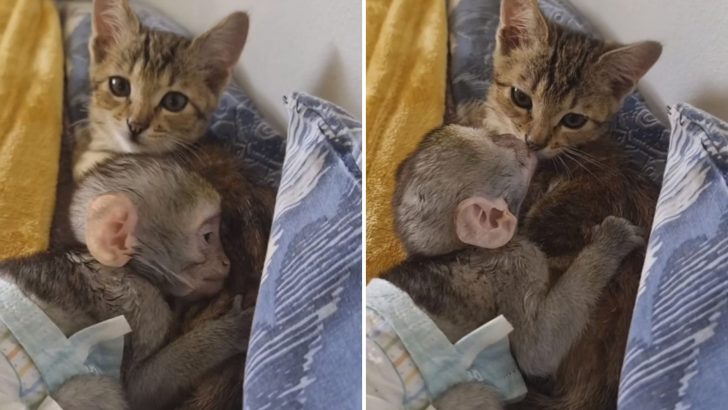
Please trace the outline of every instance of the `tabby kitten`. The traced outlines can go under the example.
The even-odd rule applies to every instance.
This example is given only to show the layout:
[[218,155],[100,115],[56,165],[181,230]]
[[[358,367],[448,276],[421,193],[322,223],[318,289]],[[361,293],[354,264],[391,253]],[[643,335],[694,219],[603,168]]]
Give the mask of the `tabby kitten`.
[[[662,47],[656,42],[643,42],[626,45],[609,44],[551,22],[544,17],[535,0],[502,0],[500,22],[497,33],[492,82],[485,101],[466,104],[458,108],[461,122],[468,125],[485,127],[495,132],[513,134],[526,141],[529,147],[541,159],[521,216],[521,231],[548,255],[552,276],[558,277],[588,242],[591,227],[610,214],[626,218],[649,232],[657,196],[657,187],[628,165],[624,154],[606,125],[641,78],[657,60]],[[550,380],[529,380],[529,394],[525,400],[511,407],[563,410],[615,409],[621,368],[635,298],[644,259],[644,252],[634,252],[621,266],[620,271],[605,291],[585,333],[562,363],[558,372]]]
[[91,95],[89,107],[89,126],[83,134],[78,135],[74,163],[74,178],[77,180],[94,165],[116,153],[161,153],[194,143],[203,136],[223,90],[241,53],[246,40],[249,24],[247,14],[240,12],[231,14],[207,32],[191,40],[170,32],[153,30],[142,25],[126,0],[95,0],[92,24],[92,35],[89,43]]

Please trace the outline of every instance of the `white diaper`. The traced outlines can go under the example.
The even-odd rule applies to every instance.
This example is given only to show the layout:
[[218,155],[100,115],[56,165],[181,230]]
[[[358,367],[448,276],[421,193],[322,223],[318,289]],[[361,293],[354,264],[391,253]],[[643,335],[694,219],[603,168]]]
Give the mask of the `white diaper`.
[[0,280],[0,410],[30,409],[47,410],[61,409],[49,395],[73,376],[84,374],[119,376],[123,354],[124,336],[132,330],[123,316],[118,316],[86,328],[67,338],[45,313],[14,284]]
[[425,313],[419,309],[406,293],[385,280],[373,279],[367,287],[366,320],[367,329],[366,352],[367,369],[366,380],[367,408],[375,410],[396,409],[416,410],[426,408],[432,401],[454,385],[468,381],[482,381],[497,390],[504,402],[519,401],[526,393],[526,386],[510,351],[508,335],[513,329],[505,317],[499,316],[470,333],[453,345]]

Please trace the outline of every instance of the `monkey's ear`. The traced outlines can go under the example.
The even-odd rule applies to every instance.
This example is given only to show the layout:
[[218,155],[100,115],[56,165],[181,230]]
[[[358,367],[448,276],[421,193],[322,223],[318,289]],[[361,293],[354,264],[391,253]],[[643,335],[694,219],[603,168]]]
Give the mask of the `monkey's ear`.
[[514,235],[517,225],[517,219],[509,210],[505,201],[501,198],[494,201],[483,197],[472,197],[461,202],[456,209],[455,221],[456,233],[458,237],[463,243],[490,249],[498,248],[509,242]]
[[135,241],[134,234],[137,226],[138,218],[137,210],[134,205],[126,195],[118,193],[111,193],[102,195],[92,200],[87,215],[85,238],[86,244],[92,256],[100,263],[107,266],[116,267],[123,266],[130,261]]

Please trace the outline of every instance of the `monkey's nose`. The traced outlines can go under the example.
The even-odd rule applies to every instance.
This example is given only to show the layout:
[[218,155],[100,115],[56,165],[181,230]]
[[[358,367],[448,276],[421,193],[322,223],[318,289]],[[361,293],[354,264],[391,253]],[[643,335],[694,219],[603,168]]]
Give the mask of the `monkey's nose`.
[[148,124],[136,121],[127,120],[127,125],[130,133],[130,137],[133,142],[137,142],[139,136],[148,126]]

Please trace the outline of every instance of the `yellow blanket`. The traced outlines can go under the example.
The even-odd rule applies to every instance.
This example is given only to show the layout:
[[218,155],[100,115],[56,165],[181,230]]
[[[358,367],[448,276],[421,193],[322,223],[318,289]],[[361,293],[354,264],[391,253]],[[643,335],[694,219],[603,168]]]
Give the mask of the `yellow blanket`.
[[447,53],[447,27],[446,2],[442,0],[366,0],[367,35],[366,42],[366,140],[366,201],[367,281],[403,258],[404,254],[394,233],[391,206],[396,168],[406,155],[411,152],[425,133],[442,123],[444,114]]
[[1,0],[0,5],[0,188],[0,259],[42,250],[47,247],[54,206],[59,160],[62,125],[63,59],[62,40],[58,13],[52,0]]

